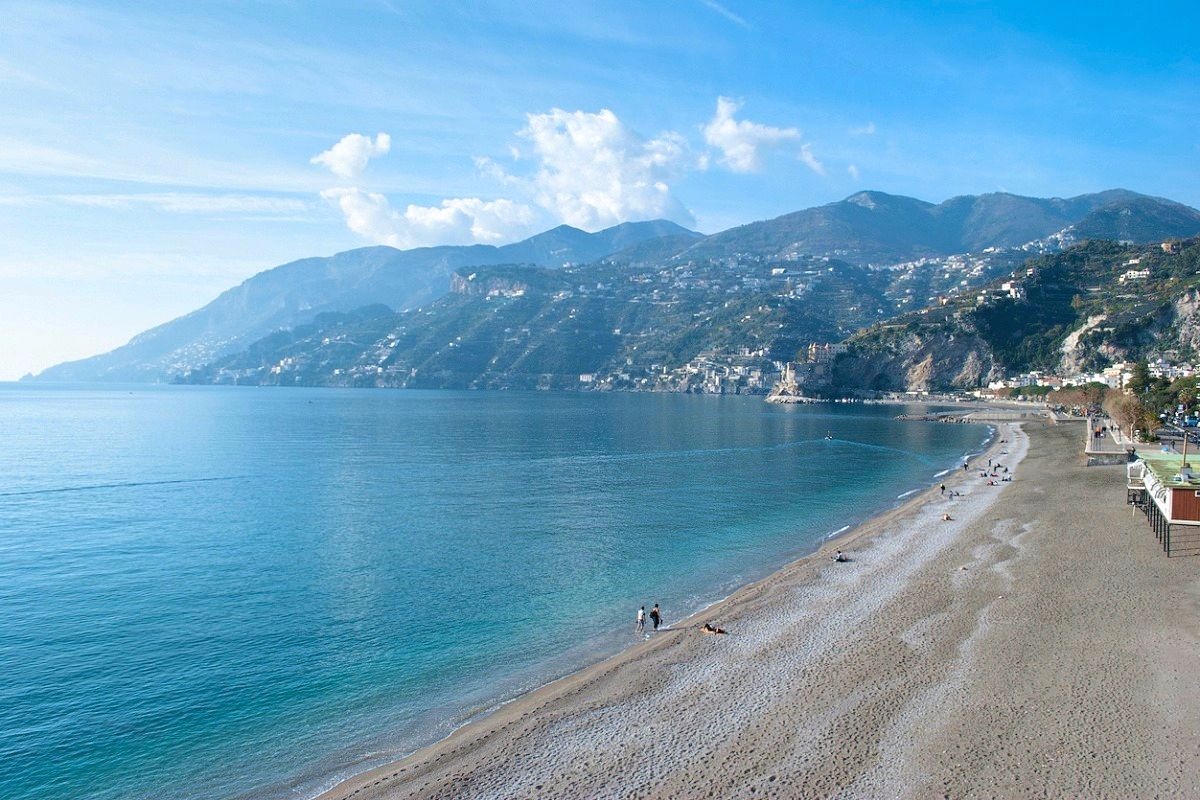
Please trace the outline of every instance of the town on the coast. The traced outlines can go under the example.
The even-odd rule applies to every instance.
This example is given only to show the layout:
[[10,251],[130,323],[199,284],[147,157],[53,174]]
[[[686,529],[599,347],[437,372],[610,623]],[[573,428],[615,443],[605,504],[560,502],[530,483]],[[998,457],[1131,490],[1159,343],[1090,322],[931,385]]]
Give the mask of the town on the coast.
[[[315,320],[246,344],[246,337],[200,338],[148,361],[149,338],[98,360],[113,379],[140,376],[180,383],[383,388],[549,389],[590,392],[624,391],[766,396],[773,402],[906,398],[1043,398],[1052,391],[1095,385],[1121,391],[1142,363],[1152,378],[1174,380],[1195,375],[1200,354],[1200,239],[1174,237],[1148,242],[1076,239],[1065,234],[1018,247],[989,247],[975,255],[928,257],[896,263],[850,264],[851,253],[836,250],[825,256],[753,252],[700,257],[696,240],[679,253],[613,257],[555,268],[501,265],[460,268],[449,275],[449,293],[419,308],[397,312],[382,305],[317,315]],[[87,361],[63,366],[63,377],[89,367]],[[857,196],[840,204],[852,208],[866,199]]]

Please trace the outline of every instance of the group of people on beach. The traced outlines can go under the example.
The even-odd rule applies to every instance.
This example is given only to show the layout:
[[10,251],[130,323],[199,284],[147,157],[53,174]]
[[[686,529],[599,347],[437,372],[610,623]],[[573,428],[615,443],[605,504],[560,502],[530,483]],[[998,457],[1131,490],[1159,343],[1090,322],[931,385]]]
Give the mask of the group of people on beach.
[[1012,478],[1009,468],[1003,465],[998,461],[993,464],[993,460],[989,458],[987,469],[980,471],[979,477],[984,478],[988,478],[987,485],[992,486],[998,485],[997,478],[999,482],[1011,482]]
[[[655,603],[648,615],[653,627],[653,630],[657,631],[662,623],[662,614],[658,603]],[[638,611],[636,617],[636,625],[635,632],[639,634],[644,633],[646,627],[647,615],[645,606],[641,606]]]
[[[645,606],[641,606],[637,612],[635,632],[640,635],[645,634],[646,625],[648,617],[654,631],[658,630],[663,623],[663,616],[659,604],[655,603],[651,610],[647,613]],[[726,635],[726,630],[709,622],[696,626],[702,635]],[[649,638],[648,633],[645,638]]]
[[[648,616],[655,632],[659,629],[663,622],[663,617],[659,604],[655,603],[648,613],[644,605],[640,607],[636,616],[636,633],[644,634]],[[999,478],[1004,481],[1012,481],[1009,468],[997,462],[993,463],[993,459],[989,458],[987,462],[987,469],[980,472],[980,477]],[[702,634],[709,635],[726,634],[725,630],[708,622],[696,626]],[[959,497],[961,494],[942,483],[939,487],[941,496]],[[832,561],[842,563],[851,559],[840,549],[830,556]],[[950,521],[954,519],[949,513],[942,513],[942,521]],[[969,470],[969,461],[964,460],[963,467],[964,472]],[[996,485],[995,480],[989,480],[987,485]],[[1000,443],[1007,443],[1002,438]]]
[[[987,486],[997,486],[1001,483],[1013,481],[1013,475],[1009,468],[993,458],[988,458],[986,469],[980,469],[978,477],[987,479]],[[953,498],[962,496],[962,494],[953,489],[949,489],[944,482],[939,486],[940,496]],[[942,521],[951,521],[955,519],[948,513],[943,513],[941,517]],[[968,459],[963,461],[963,471],[967,472],[970,467]],[[1006,444],[1008,439],[1000,439],[999,444]],[[1001,450],[1002,454],[1007,454],[1008,450]]]

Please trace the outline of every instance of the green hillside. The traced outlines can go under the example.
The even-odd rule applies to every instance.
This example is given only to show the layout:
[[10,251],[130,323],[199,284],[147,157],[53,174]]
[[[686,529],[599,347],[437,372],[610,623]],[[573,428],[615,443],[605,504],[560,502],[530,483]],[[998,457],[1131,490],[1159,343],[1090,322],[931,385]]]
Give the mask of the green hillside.
[[[970,342],[970,351],[994,376],[1038,370],[1064,373],[1096,371],[1118,361],[1166,353],[1178,360],[1195,360],[1200,344],[1196,313],[1200,288],[1200,240],[1188,240],[1169,253],[1161,245],[1124,245],[1109,241],[1090,241],[1059,253],[1030,259],[1020,269],[979,289],[949,297],[935,305],[879,324],[849,338],[850,351],[837,365],[835,383],[846,388],[861,386],[868,372],[877,388],[907,388],[903,372],[911,368],[911,356],[938,341],[948,347]],[[939,388],[969,388],[955,383],[944,369],[930,383]],[[1017,287],[1013,292],[1003,288],[1005,283]]]

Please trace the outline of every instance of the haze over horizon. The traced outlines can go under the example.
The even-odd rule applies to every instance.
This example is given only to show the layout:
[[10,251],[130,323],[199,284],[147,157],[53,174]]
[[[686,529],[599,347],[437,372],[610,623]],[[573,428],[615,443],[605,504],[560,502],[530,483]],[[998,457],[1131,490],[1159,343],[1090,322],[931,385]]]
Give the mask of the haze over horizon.
[[898,10],[875,4],[813,3],[802,12],[751,2],[590,3],[565,18],[549,4],[406,3],[381,1],[296,7],[274,3],[147,10],[132,3],[4,3],[0,45],[0,207],[0,381],[113,348],[140,331],[194,309],[253,274],[286,261],[369,245],[504,244],[564,223],[592,231],[625,221],[665,218],[708,233],[843,198],[865,187],[939,202],[952,196],[996,191],[1062,197],[1120,187],[1200,206],[1200,69],[1182,32],[1200,19],[1194,6],[1172,2],[1149,11],[1108,3],[981,7],[973,3],[921,4]]

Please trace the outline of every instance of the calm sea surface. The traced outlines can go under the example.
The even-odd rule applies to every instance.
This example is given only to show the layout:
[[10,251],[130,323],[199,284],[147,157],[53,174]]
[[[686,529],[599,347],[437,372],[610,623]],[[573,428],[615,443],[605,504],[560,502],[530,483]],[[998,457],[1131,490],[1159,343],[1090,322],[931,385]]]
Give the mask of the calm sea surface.
[[228,798],[256,790],[268,796],[309,797],[334,779],[444,735],[471,714],[630,642],[636,607],[660,602],[669,623],[807,550],[841,527],[891,505],[983,444],[986,428],[897,422],[898,407],[774,407],[758,399],[639,395],[470,393],[202,388],[0,387],[0,798]]

